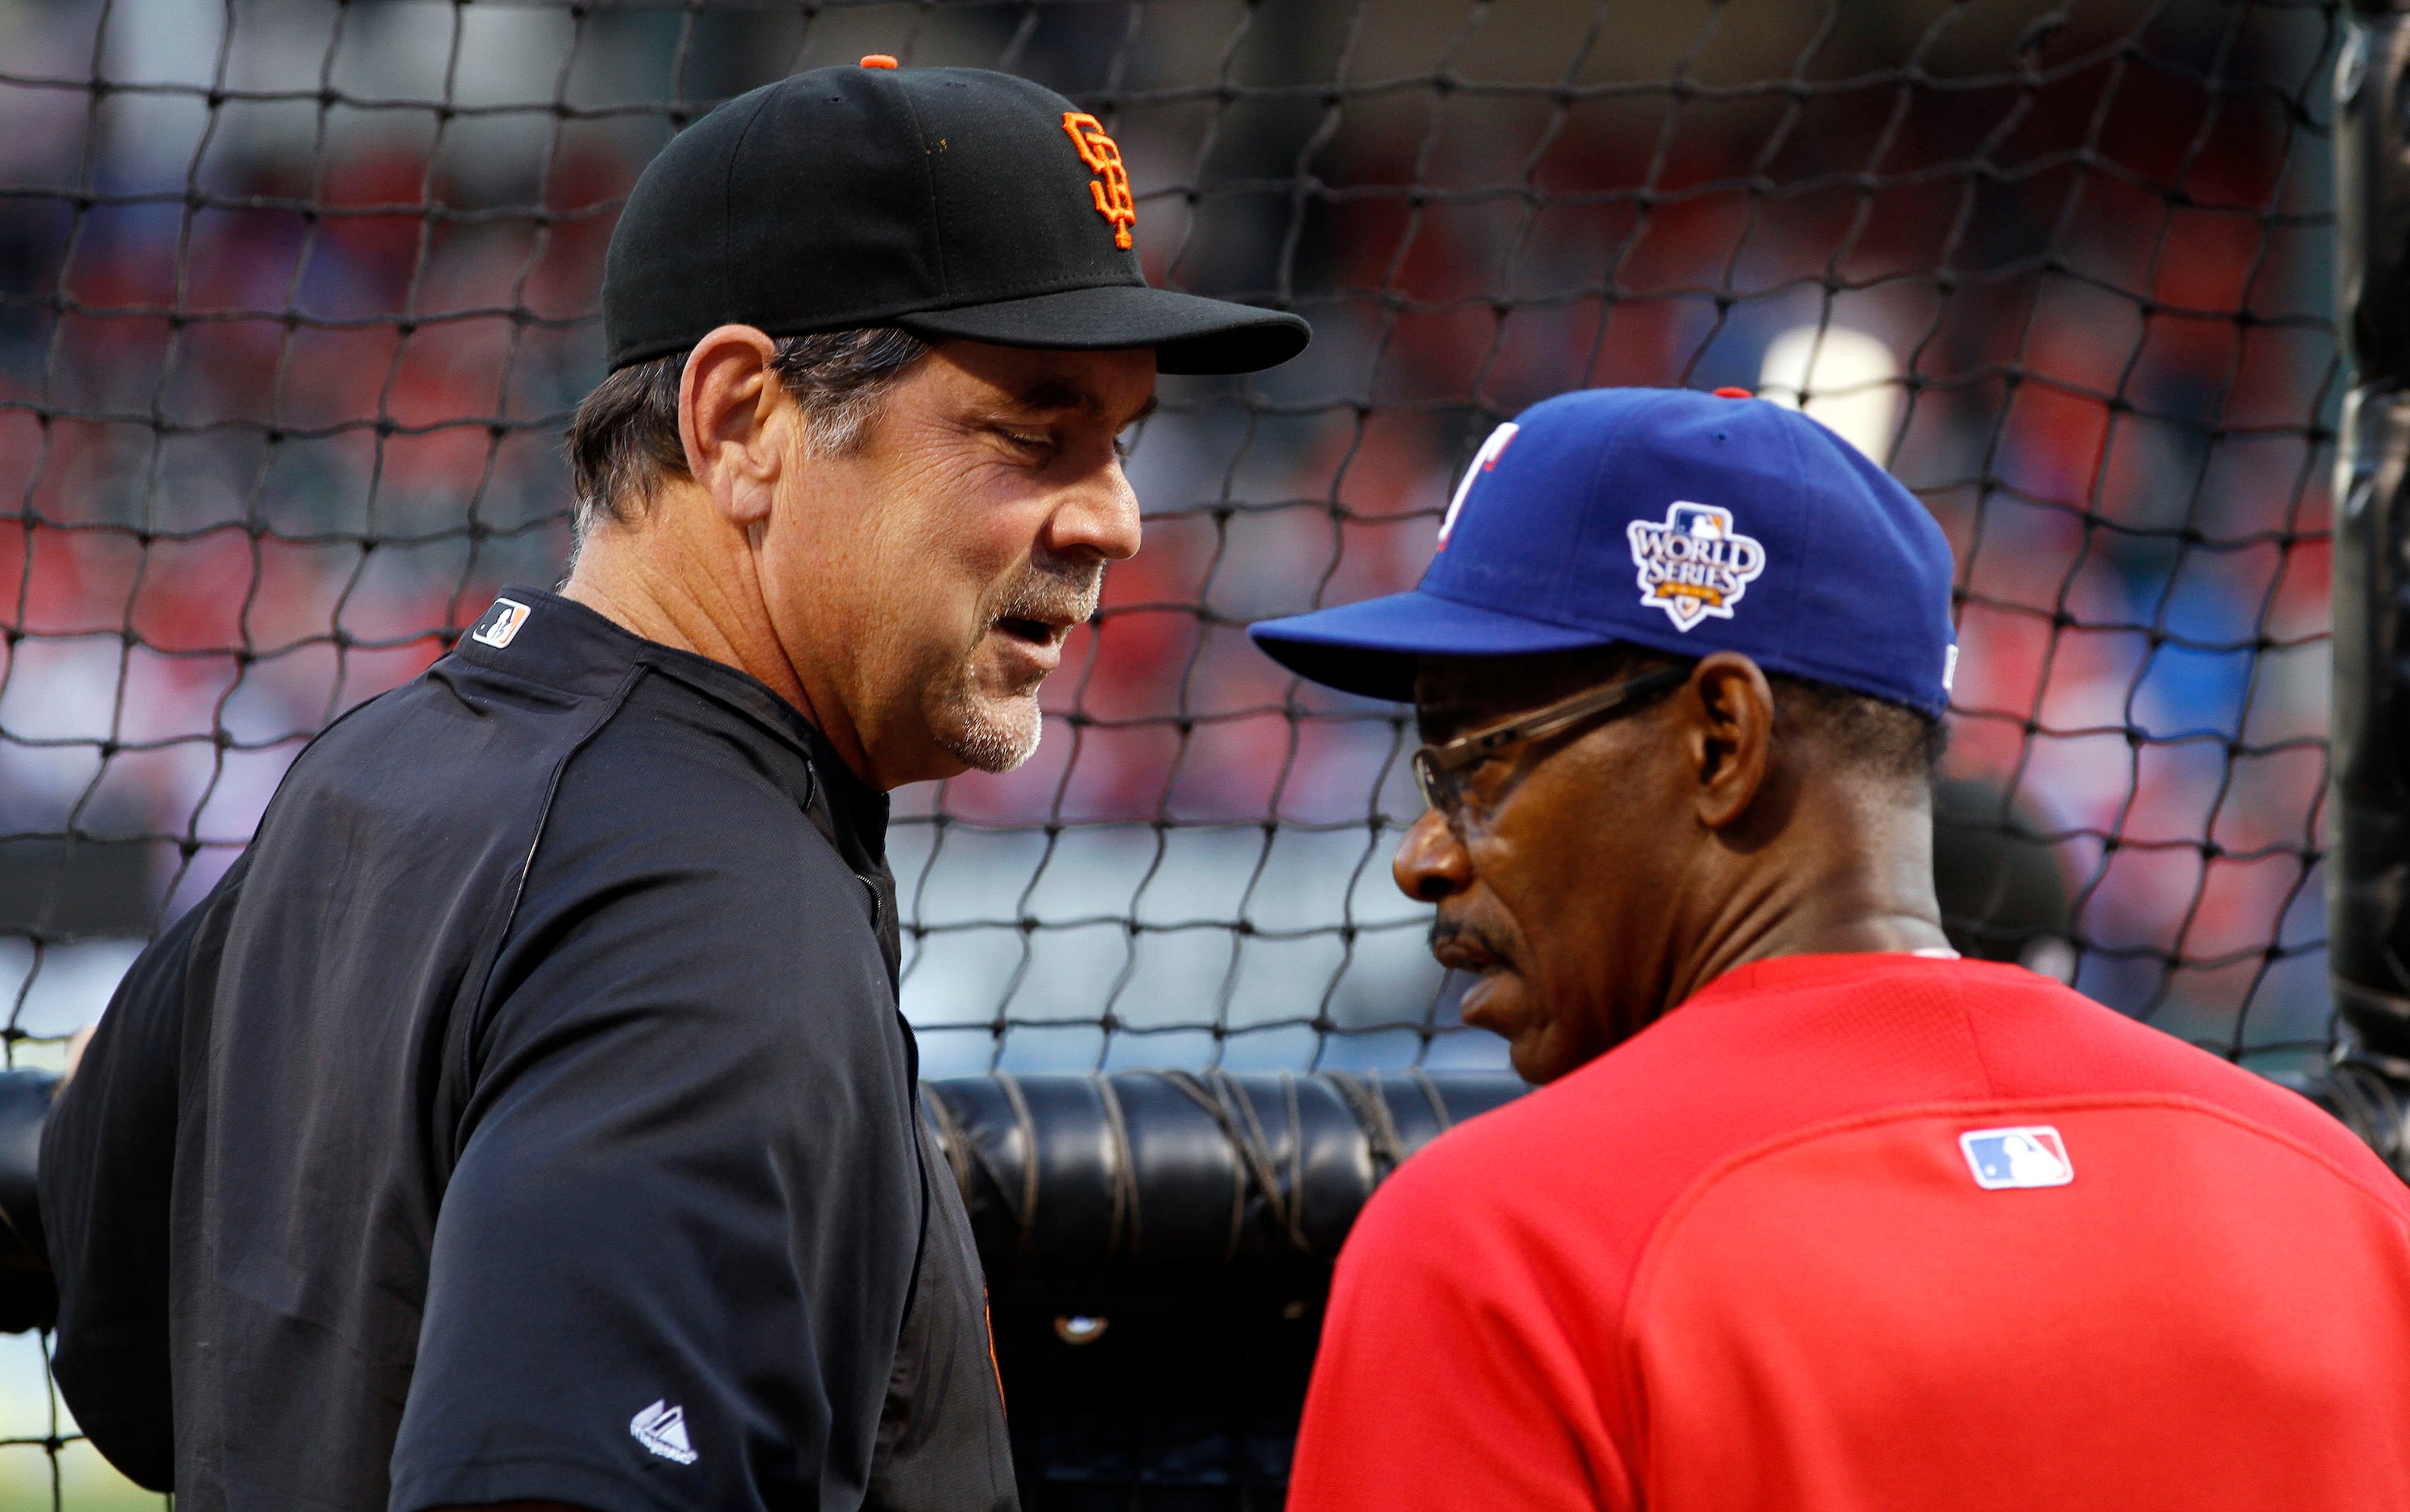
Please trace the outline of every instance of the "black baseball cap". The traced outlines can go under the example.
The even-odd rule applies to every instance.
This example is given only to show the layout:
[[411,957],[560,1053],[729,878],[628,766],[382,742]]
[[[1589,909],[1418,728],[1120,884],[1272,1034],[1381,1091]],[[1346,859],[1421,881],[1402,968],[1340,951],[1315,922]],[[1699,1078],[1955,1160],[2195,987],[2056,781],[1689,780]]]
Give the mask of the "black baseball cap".
[[1311,328],[1297,315],[1148,286],[1134,245],[1135,207],[1118,149],[1096,119],[1053,91],[1008,74],[969,68],[902,68],[875,56],[860,65],[816,69],[750,92],[719,107],[671,141],[643,171],[619,219],[606,255],[602,310],[611,369],[684,351],[720,324],[748,323],[775,337],[890,324],[929,338],[959,337],[1014,346],[1086,350],[1153,347],[1165,373],[1231,373],[1263,370],[1294,356],[1310,342]]

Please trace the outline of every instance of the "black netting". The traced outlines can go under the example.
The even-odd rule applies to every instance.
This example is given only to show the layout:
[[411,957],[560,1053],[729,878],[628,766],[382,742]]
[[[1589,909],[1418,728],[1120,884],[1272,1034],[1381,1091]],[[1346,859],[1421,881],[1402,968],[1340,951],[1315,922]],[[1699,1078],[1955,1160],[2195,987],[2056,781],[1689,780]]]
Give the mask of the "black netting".
[[[648,153],[710,104],[787,72],[873,52],[1016,69],[1073,94],[1118,136],[1139,192],[1139,241],[1156,281],[1299,310],[1319,331],[1304,359],[1251,380],[1170,380],[1132,456],[1148,536],[1049,688],[1047,744],[1023,771],[901,793],[893,845],[907,907],[907,994],[931,1073],[1078,1067],[1380,1068],[1500,1063],[1495,1043],[1463,1032],[1386,861],[1412,803],[1400,710],[1295,685],[1244,644],[1246,621],[1411,584],[1461,459],[1498,418],[1570,385],[1735,384],[1797,398],[1889,464],[1930,503],[1959,552],[1964,638],[1941,880],[1971,947],[2035,964],[2182,1035],[2275,1068],[2329,1041],[2316,849],[2327,722],[2327,477],[2335,388],[2326,82],[2344,22],[2328,3],[1697,0],[1020,0],[1016,3],[504,5],[417,0],[12,0],[0,9],[0,1011],[16,1064],[54,1064],[143,938],[225,871],[296,749],[335,713],[425,667],[508,579],[554,580],[566,541],[560,425],[600,369],[594,287],[616,206]],[[0,1343],[0,1504],[99,1508],[129,1495],[57,1417],[31,1339]]]

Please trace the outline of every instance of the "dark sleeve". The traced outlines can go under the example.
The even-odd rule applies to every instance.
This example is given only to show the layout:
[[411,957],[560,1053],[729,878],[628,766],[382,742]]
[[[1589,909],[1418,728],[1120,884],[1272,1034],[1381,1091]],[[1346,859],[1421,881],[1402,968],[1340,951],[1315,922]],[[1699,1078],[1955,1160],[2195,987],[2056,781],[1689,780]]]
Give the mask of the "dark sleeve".
[[169,1205],[178,1130],[182,1054],[188,1011],[206,1010],[194,972],[212,959],[243,868],[240,863],[209,898],[190,910],[138,958],[122,981],[45,1127],[39,1168],[40,1209],[59,1296],[54,1370],[59,1388],[80,1426],[106,1458],[138,1485],[165,1492],[172,1483],[174,1465],[168,1305]]
[[876,1512],[1011,1512],[1018,1505],[981,1265],[961,1195],[933,1131],[922,1125],[920,1149],[928,1214],[911,1305],[896,1352],[866,1506]]
[[[392,1463],[394,1512],[520,1499],[554,1499],[595,1509],[851,1506],[863,1500],[919,1243],[922,1200],[906,1047],[862,885],[799,820],[773,823],[742,794],[574,792],[565,784],[496,974],[491,1022],[480,1034],[465,1136],[438,1215],[418,1356]],[[613,821],[651,803],[644,823]]]

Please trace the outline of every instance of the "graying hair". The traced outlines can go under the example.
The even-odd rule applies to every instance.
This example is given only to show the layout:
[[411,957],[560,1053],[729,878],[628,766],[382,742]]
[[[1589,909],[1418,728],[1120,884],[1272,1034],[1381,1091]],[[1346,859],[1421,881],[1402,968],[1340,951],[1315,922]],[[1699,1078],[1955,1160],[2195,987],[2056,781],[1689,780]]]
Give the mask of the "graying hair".
[[[678,424],[678,402],[686,352],[624,367],[609,375],[580,402],[568,430],[568,449],[574,492],[573,529],[581,542],[598,519],[627,525],[643,517],[664,478],[687,476]],[[841,457],[858,448],[891,389],[931,351],[927,343],[897,327],[876,327],[777,339],[770,366],[805,413],[807,441],[815,451]]]

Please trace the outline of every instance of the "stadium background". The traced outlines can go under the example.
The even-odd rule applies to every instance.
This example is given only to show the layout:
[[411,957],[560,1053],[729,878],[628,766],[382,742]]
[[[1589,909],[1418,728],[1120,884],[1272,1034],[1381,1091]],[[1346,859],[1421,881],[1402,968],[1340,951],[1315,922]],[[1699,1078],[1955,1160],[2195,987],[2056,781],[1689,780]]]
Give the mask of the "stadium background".
[[[331,717],[430,662],[507,581],[553,582],[567,546],[560,424],[600,371],[593,294],[617,203],[652,150],[702,109],[774,77],[868,53],[1011,68],[1072,94],[1117,134],[1138,191],[1140,244],[1156,282],[1298,309],[1318,331],[1306,357],[1253,380],[1170,380],[1131,458],[1148,535],[1047,690],[1047,743],[1025,769],[899,792],[893,849],[907,908],[906,998],[931,1076],[1088,1069],[1494,1069],[1499,1047],[1464,1030],[1386,861],[1413,803],[1400,710],[1295,685],[1244,645],[1246,621],[1409,585],[1426,558],[1457,467],[1495,420],[1563,387],[1611,383],[1796,386],[1928,502],[1958,551],[1963,643],[1951,764],[1959,838],[2054,864],[2067,902],[1959,923],[1980,944],[2066,974],[2091,996],[2279,1075],[2314,1064],[2330,1040],[2318,865],[2328,720],[2328,497],[2337,399],[2329,81],[2344,30],[2335,4],[1819,0],[1038,0],[994,4],[458,4],[437,0],[0,0],[0,1015],[12,1065],[53,1065],[145,938],[224,872],[297,749]],[[137,1503],[59,1416],[32,1335],[0,1339],[0,1505]]]

